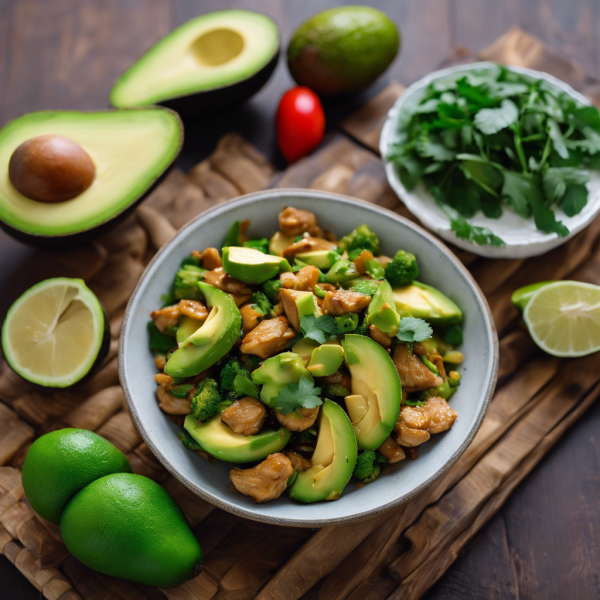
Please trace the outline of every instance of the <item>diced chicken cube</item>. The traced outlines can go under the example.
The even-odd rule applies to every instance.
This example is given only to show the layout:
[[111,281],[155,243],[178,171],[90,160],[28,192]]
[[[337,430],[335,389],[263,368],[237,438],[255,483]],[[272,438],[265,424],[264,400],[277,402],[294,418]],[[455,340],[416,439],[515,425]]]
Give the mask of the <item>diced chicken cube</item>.
[[403,388],[409,393],[435,387],[442,385],[443,381],[441,377],[435,375],[422,361],[419,357],[415,354],[404,344],[398,344],[394,350],[393,357],[393,361],[399,374]]
[[282,453],[270,454],[263,462],[253,468],[245,469],[234,468],[230,472],[230,478],[235,488],[243,494],[251,497],[258,503],[268,502],[279,497],[287,487],[287,481],[294,471],[292,464],[289,458]]
[[306,430],[314,424],[317,418],[319,411],[319,407],[313,408],[301,408],[286,415],[279,412],[275,412],[275,415],[279,423],[289,431],[298,432]]
[[265,405],[258,400],[249,396],[246,396],[236,401],[221,413],[221,420],[225,423],[236,433],[246,436],[253,435],[259,432],[267,416],[267,411]]
[[432,434],[440,433],[449,429],[452,427],[458,415],[458,413],[452,409],[444,398],[440,397],[433,397],[428,399],[424,406],[422,407],[429,417],[430,421],[428,428],[428,431]]
[[252,295],[252,289],[245,284],[230,276],[221,268],[218,268],[208,271],[204,275],[204,281],[209,284],[221,290],[231,294],[242,295]]
[[244,337],[240,349],[242,353],[256,355],[263,359],[268,358],[280,352],[296,337],[296,333],[285,316],[281,316],[276,318],[263,321],[248,334]]
[[[178,322],[180,315],[180,310],[178,305],[172,305],[151,312],[150,315],[157,328],[161,333],[168,334],[171,327],[177,327]],[[176,344],[174,340],[174,347]]]
[[364,310],[369,304],[371,299],[370,296],[347,290],[338,289],[340,290],[326,292],[323,304],[323,310],[325,314],[336,316],[351,313],[358,313]]
[[242,319],[242,333],[245,337],[251,330],[255,328],[264,317],[264,315],[256,310],[251,304],[246,304],[240,308],[240,312]]
[[208,316],[208,311],[206,307],[201,302],[194,300],[185,299],[179,301],[179,308],[181,315],[187,316],[193,319],[204,321]]
[[406,456],[404,449],[391,437],[387,437],[381,445],[377,450],[384,456],[389,464],[392,464],[403,460]]
[[202,268],[209,270],[217,269],[222,266],[222,261],[219,252],[216,248],[207,248],[201,252],[197,251],[193,251],[191,255],[201,261]]
[[305,233],[315,237],[321,237],[322,231],[317,222],[316,216],[311,212],[290,207],[286,207],[279,215],[279,226],[281,231],[286,235],[295,236]]
[[313,291],[319,279],[319,269],[314,266],[311,265],[304,267],[295,273],[289,272],[285,272],[280,275],[280,279],[283,288],[286,288],[301,291]]
[[312,465],[311,461],[307,459],[298,453],[292,450],[285,450],[285,454],[290,460],[293,467],[295,471],[302,472],[310,468]]

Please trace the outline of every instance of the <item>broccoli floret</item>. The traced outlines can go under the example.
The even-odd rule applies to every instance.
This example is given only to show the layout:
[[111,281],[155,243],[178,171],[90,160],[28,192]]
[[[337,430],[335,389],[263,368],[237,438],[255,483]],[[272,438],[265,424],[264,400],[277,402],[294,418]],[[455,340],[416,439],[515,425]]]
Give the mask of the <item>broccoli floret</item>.
[[353,334],[368,336],[368,326],[366,321],[366,317],[364,317],[359,325],[352,333]]
[[314,441],[317,436],[317,431],[315,427],[311,425],[311,427],[298,433],[293,433],[293,440],[295,443],[299,443],[303,444],[316,442]]
[[275,296],[279,293],[279,291],[282,286],[282,282],[279,279],[275,280],[270,280],[264,283],[262,287],[263,291],[269,300],[274,300]]
[[206,270],[194,265],[187,264],[180,268],[175,276],[174,287],[174,291],[175,299],[179,300],[183,299],[199,300],[203,299],[197,284],[201,281]]
[[190,450],[198,452],[202,450],[201,446],[191,437],[187,431],[182,431],[177,435],[182,442],[184,446]]
[[392,286],[406,286],[412,284],[419,274],[419,269],[415,255],[401,250],[395,254],[392,260],[387,265],[385,269],[385,277]]
[[240,358],[240,362],[245,369],[251,372],[258,368],[260,365],[261,359],[255,355],[242,354]]
[[261,238],[263,239],[250,240],[243,242],[243,246],[255,249],[260,251],[264,253],[264,254],[268,254],[269,243],[269,239],[265,238]]
[[234,391],[234,382],[237,375],[240,374],[250,378],[250,372],[241,365],[240,361],[236,358],[231,358],[223,367],[220,374],[220,380],[221,388],[228,391]]
[[205,421],[217,413],[218,406],[222,399],[217,383],[214,379],[206,378],[198,385],[196,394],[192,400],[191,409],[193,416],[200,421]]
[[370,474],[365,478],[361,481],[365,484],[368,484],[372,482],[379,476],[381,472],[381,468],[379,465],[375,465],[372,470]]
[[338,244],[338,251],[347,251],[350,259],[352,260],[358,256],[364,250],[369,250],[375,255],[379,255],[379,241],[377,235],[372,231],[368,225],[363,224],[341,239]]
[[375,464],[387,464],[388,461],[387,460],[381,453],[376,451],[375,454]]
[[264,293],[259,291],[252,294],[252,300],[256,305],[257,309],[264,315],[267,315],[272,308],[272,304]]
[[367,450],[359,453],[357,459],[353,474],[355,478],[362,480],[368,477],[372,472],[374,468],[374,464],[376,456],[374,451],[370,450]]

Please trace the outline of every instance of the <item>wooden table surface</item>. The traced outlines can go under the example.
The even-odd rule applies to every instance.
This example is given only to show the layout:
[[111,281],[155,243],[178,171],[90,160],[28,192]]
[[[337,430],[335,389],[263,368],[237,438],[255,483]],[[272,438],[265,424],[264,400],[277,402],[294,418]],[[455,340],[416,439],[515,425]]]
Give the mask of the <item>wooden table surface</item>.
[[[246,8],[268,13],[280,24],[284,50],[294,28],[310,15],[326,7],[343,4],[334,0],[238,0],[0,0],[0,125],[25,112],[51,108],[97,109],[106,107],[109,89],[118,75],[164,33],[197,14],[223,8]],[[470,547],[426,596],[428,600],[513,598],[586,599],[600,598],[600,406],[598,402],[528,477]],[[458,45],[477,53],[512,26],[517,24],[579,62],[587,73],[600,79],[600,2],[596,0],[369,0],[362,2],[384,10],[399,26],[404,40],[401,53],[386,76],[409,84],[440,65]],[[285,166],[274,145],[273,116],[280,95],[293,84],[283,60],[269,82],[250,102],[233,114],[186,121],[186,145],[178,164],[187,169],[210,153],[221,134],[235,129],[264,152],[279,167]],[[6,278],[31,250],[0,232],[0,308],[14,300],[14,291],[2,289]],[[4,557],[0,557],[0,599],[34,600],[40,595]],[[336,119],[359,103],[360,97],[352,103],[328,105],[328,129],[334,129]],[[371,92],[382,87],[383,80],[376,84]]]

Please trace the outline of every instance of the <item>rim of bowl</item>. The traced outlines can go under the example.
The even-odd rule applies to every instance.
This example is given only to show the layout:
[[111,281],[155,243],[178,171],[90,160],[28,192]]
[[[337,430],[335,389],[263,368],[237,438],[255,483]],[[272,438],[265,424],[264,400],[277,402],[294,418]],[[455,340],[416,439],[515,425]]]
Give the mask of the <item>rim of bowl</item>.
[[[119,337],[118,358],[118,373],[130,415],[139,433],[154,455],[168,472],[197,496],[221,509],[241,517],[260,522],[279,525],[311,528],[343,524],[365,520],[388,511],[413,499],[448,471],[469,446],[479,429],[486,414],[497,383],[499,360],[499,343],[496,329],[488,303],[476,281],[465,267],[448,247],[427,230],[390,210],[366,201],[335,193],[297,188],[282,188],[249,193],[218,204],[202,212],[183,226],[168,243],[159,249],[149,262],[137,283],[126,306]],[[399,222],[425,237],[442,252],[446,254],[470,285],[484,316],[492,341],[492,374],[485,390],[484,399],[474,424],[457,450],[424,482],[390,502],[373,509],[352,515],[333,518],[299,520],[259,514],[232,504],[223,496],[209,493],[180,472],[164,455],[142,425],[140,415],[134,402],[124,370],[123,348],[132,305],[153,264],[164,254],[170,251],[175,241],[185,235],[186,231],[199,221],[216,212],[225,212],[235,203],[273,197],[295,196],[330,199],[364,207]]]
[[[527,258],[543,254],[565,243],[591,224],[600,211],[600,198],[597,203],[597,209],[588,216],[588,218],[571,229],[568,235],[563,238],[553,237],[547,240],[538,240],[531,243],[514,243],[502,248],[487,244],[482,246],[457,238],[449,227],[443,226],[435,222],[429,214],[417,211],[404,202],[403,197],[407,195],[414,196],[414,193],[405,188],[397,174],[393,163],[386,158],[387,150],[393,139],[404,103],[412,95],[436,80],[458,72],[498,67],[497,63],[490,61],[479,61],[471,63],[455,65],[431,72],[410,85],[398,98],[388,112],[380,136],[379,151],[384,164],[387,181],[398,198],[408,209],[426,228],[462,249],[487,258],[500,259]],[[591,106],[592,102],[566,82],[546,72],[516,65],[506,65],[509,69],[518,73],[546,81],[582,104]]]

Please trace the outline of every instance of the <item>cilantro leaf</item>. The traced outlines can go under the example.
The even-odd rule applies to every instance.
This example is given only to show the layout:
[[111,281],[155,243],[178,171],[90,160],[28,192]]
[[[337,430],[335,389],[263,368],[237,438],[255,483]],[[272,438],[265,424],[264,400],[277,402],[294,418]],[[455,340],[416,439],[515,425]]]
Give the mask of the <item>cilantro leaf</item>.
[[404,342],[421,342],[430,338],[433,332],[431,326],[425,321],[419,318],[409,317],[402,317],[399,326],[396,336],[399,341]]
[[587,203],[588,197],[588,191],[585,185],[575,184],[568,186],[561,202],[561,207],[567,216],[572,217],[580,213]]
[[537,229],[546,233],[555,233],[560,237],[564,237],[569,234],[569,230],[562,222],[557,220],[554,212],[545,205],[540,193],[540,196],[531,196],[531,203],[535,222]]
[[441,142],[432,140],[426,136],[423,136],[417,141],[416,148],[418,154],[422,157],[428,157],[440,162],[453,160],[455,156],[455,152],[447,148]]
[[335,338],[337,333],[337,325],[334,318],[328,315],[324,315],[317,318],[313,315],[304,315],[300,317],[300,328],[304,337],[312,339],[321,344],[325,343],[327,340]]
[[515,104],[510,99],[504,99],[499,108],[485,108],[480,110],[476,115],[474,120],[475,124],[480,131],[487,135],[491,135],[497,133],[503,129],[512,125],[516,122],[519,116],[519,112]]
[[521,174],[515,173],[511,171],[504,171],[504,182],[502,188],[502,194],[506,201],[516,213],[524,217],[530,216],[531,212],[529,202],[529,198],[533,192],[531,182],[529,178]]
[[551,118],[547,120],[548,129],[548,133],[553,145],[554,149],[561,158],[566,159],[570,156],[567,148],[565,144],[565,139],[557,122]]
[[543,188],[545,197],[551,202],[555,202],[561,199],[564,195],[567,189],[567,184],[582,185],[589,181],[589,176],[583,172],[571,167],[549,167],[543,175]]
[[297,382],[288,383],[285,387],[280,390],[275,400],[275,406],[282,414],[286,415],[300,408],[314,408],[322,404],[322,399],[318,396],[321,392],[321,388],[317,387],[307,377],[303,377]]

